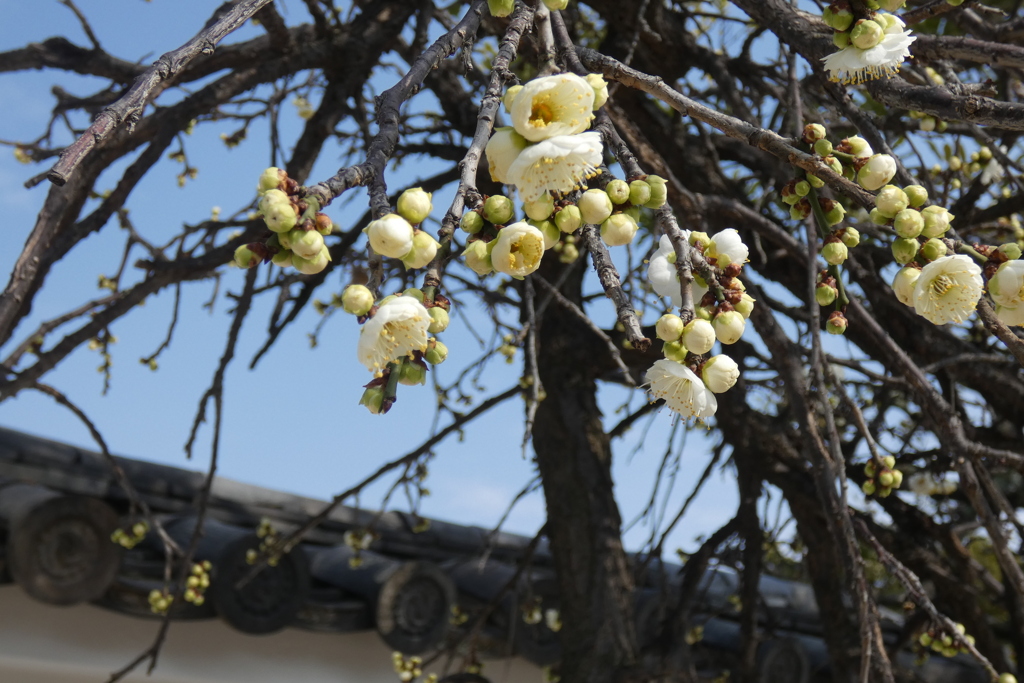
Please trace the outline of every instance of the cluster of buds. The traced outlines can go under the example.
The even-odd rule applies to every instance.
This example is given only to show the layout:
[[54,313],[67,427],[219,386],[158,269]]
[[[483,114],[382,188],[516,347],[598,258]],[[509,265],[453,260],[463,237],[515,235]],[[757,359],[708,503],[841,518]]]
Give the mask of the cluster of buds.
[[[945,168],[940,164],[933,165],[930,172],[934,175],[943,174],[948,180],[950,188],[960,189],[963,183],[960,176],[972,176],[980,174],[980,181],[987,185],[1002,179],[1006,171],[999,162],[995,159],[991,149],[986,146],[982,146],[965,159],[947,146],[945,150]],[[1010,196],[1007,192],[1008,188],[1004,188],[1004,196]]]
[[209,573],[212,569],[212,565],[208,560],[202,562],[193,564],[190,574],[186,580],[186,588],[183,595],[184,599],[198,607],[204,604],[205,600],[205,591],[210,585],[210,578]]
[[[394,651],[392,657],[394,670],[403,683],[409,683],[422,675],[422,658],[418,656],[414,656],[406,658],[400,651]],[[436,680],[436,675],[432,675],[429,680]]]
[[363,565],[362,551],[369,549],[375,537],[369,529],[347,530],[343,537],[344,544],[353,551],[353,555],[349,559],[348,563],[350,568],[356,569]]
[[928,200],[927,190],[919,185],[911,185],[903,188],[893,185],[886,185],[880,189],[876,197],[876,206],[872,210],[870,216],[872,222],[878,225],[890,226],[897,235],[891,246],[894,259],[899,263],[905,265],[912,262],[927,263],[946,256],[948,249],[943,239],[954,217],[946,208],[936,205],[924,206]]
[[[845,316],[845,304],[840,295],[839,282],[829,269],[823,269],[818,273],[815,297],[819,306],[824,307],[835,305],[836,309],[830,313],[826,323],[826,330],[829,334],[840,335],[844,334],[848,326],[848,321]],[[856,233],[854,228],[846,228],[843,232],[848,231]],[[845,249],[846,245],[842,242],[839,242]]]
[[[499,18],[509,16],[512,12],[515,5],[515,0],[488,0],[488,7],[491,15]],[[543,0],[543,3],[548,10],[555,11],[565,9],[568,5],[568,0]]]
[[166,614],[172,605],[174,598],[167,589],[152,589],[148,596],[148,601],[151,611],[155,614]]
[[453,604],[450,609],[449,624],[456,627],[465,624],[469,619],[469,614],[457,604]]
[[417,227],[428,218],[432,210],[432,195],[421,188],[412,188],[404,191],[400,196],[396,205],[397,213],[391,213],[371,222],[364,230],[373,251],[380,255],[401,260],[407,270],[422,268],[428,265],[436,255],[440,245],[430,234]]
[[131,549],[144,539],[149,529],[149,524],[145,521],[139,521],[132,525],[129,531],[119,528],[115,529],[111,535],[111,541],[121,546],[126,549]]
[[433,336],[446,330],[450,321],[450,301],[442,294],[434,294],[433,298],[428,298],[420,288],[410,288],[376,302],[371,291],[363,285],[352,284],[341,295],[342,309],[358,318],[363,325],[358,350],[360,360],[376,375],[366,386],[359,403],[375,414],[385,413],[390,406],[385,407],[386,389],[395,372],[397,382],[404,385],[421,385],[426,383],[428,365],[438,365],[448,357],[448,347]]
[[[825,127],[820,124],[813,123],[805,126],[802,139],[826,165],[849,180],[857,182],[866,190],[875,191],[889,182],[894,176],[897,169],[895,160],[888,154],[875,154],[867,141],[858,135],[845,138],[835,145],[827,139]],[[820,188],[824,184],[822,180],[812,174],[807,174],[806,179],[814,188]]]
[[284,170],[272,167],[265,170],[261,176],[258,185],[260,213],[272,234],[264,241],[251,243],[237,248],[234,255],[234,264],[242,268],[251,268],[268,261],[280,267],[293,267],[301,273],[309,275],[324,271],[331,258],[323,238],[333,232],[333,224],[326,214],[319,212],[319,206],[315,199],[301,197],[298,183],[289,177]]
[[263,517],[256,529],[256,534],[260,542],[257,549],[251,548],[247,550],[245,559],[248,564],[254,564],[261,554],[267,556],[267,564],[272,567],[277,565],[279,561],[279,557],[275,552],[280,540],[280,535],[277,529],[273,525],[269,518]]
[[900,488],[903,480],[902,472],[895,467],[896,461],[894,456],[885,456],[881,459],[882,467],[877,466],[875,460],[871,460],[864,466],[864,473],[867,478],[861,487],[865,495],[876,495],[881,498],[887,497],[896,489]]
[[910,118],[918,121],[919,129],[924,132],[930,132],[935,131],[941,133],[946,131],[948,127],[947,121],[938,118],[932,115],[923,112],[910,110],[909,113]]
[[[941,627],[934,627],[920,634],[917,641],[920,645],[946,657],[953,657],[958,654],[968,652],[967,644],[974,645],[975,641],[973,636],[966,634],[966,627],[960,623],[955,623],[956,635]],[[1002,676],[999,681],[1002,682]]]
[[864,3],[872,13],[867,18],[855,19],[849,0],[835,0],[823,12],[822,17],[826,24],[834,30],[833,42],[836,47],[842,49],[852,45],[860,49],[865,50],[878,46],[886,36],[886,30],[891,28],[896,18],[890,14],[882,14],[874,11],[882,9],[892,13],[905,5],[905,0],[868,0]]

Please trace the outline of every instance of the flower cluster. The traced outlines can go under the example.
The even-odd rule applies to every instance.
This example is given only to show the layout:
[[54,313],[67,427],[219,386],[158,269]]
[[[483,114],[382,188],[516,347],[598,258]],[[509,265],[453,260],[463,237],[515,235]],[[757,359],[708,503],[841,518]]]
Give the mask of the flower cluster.
[[372,414],[386,413],[390,406],[385,400],[387,396],[386,388],[394,382],[406,385],[426,384],[427,364],[436,365],[444,361],[448,353],[447,346],[429,335],[442,332],[448,327],[450,303],[446,297],[436,293],[431,301],[421,290],[411,287],[400,294],[387,297],[376,303],[372,293],[365,285],[355,284],[346,288],[341,297],[343,309],[359,318],[363,325],[357,347],[357,359],[375,375],[367,385],[359,403],[366,406]]
[[281,267],[293,267],[301,273],[309,275],[323,271],[331,259],[330,253],[324,242],[324,236],[331,234],[334,226],[326,214],[319,212],[319,206],[315,200],[300,197],[298,184],[281,169],[272,167],[265,170],[259,179],[258,188],[260,213],[272,234],[266,240],[241,246],[236,249],[233,262],[241,268],[250,268],[267,261]]
[[549,193],[564,195],[583,186],[586,180],[595,175],[602,162],[603,147],[598,132],[586,132],[594,113],[607,97],[607,85],[602,77],[593,74],[586,78],[566,73],[534,79],[523,86],[515,86],[506,93],[504,104],[512,119],[512,127],[496,129],[485,149],[491,176],[495,181],[515,185],[523,202],[534,202]]
[[[717,340],[726,345],[736,343],[743,334],[746,319],[752,311],[754,303],[738,276],[750,252],[735,229],[726,229],[711,237],[701,232],[684,232],[696,258],[705,263],[716,280],[716,292],[710,292],[707,282],[695,275],[691,290],[696,305],[694,318],[687,321],[674,314],[663,315],[656,323],[656,334],[663,342],[664,359],[656,361],[644,376],[652,397],[663,400],[670,409],[686,418],[706,419],[718,410],[715,394],[725,392],[735,384],[740,374],[738,364],[726,354],[705,359]],[[668,236],[663,236],[648,266],[648,279],[657,294],[672,299],[674,305],[679,306],[682,300],[679,280],[674,266],[676,255]]]
[[432,195],[419,188],[412,188],[404,191],[397,201],[397,213],[391,213],[371,222],[364,230],[373,251],[380,255],[401,260],[406,269],[424,268],[435,258],[440,245],[430,234],[415,227],[423,222],[432,212]]
[[[955,624],[956,634],[951,633],[942,626],[935,626],[920,634],[918,641],[919,645],[925,648],[929,648],[933,651],[946,657],[953,657],[958,654],[968,652],[967,644],[974,645],[975,641],[974,637],[966,633],[966,627],[960,623]],[[1002,676],[999,683],[1003,681]]]
[[950,495],[956,491],[958,487],[956,482],[948,479],[940,479],[930,472],[920,471],[911,475],[907,478],[908,488],[913,493],[921,496]]
[[149,524],[145,521],[141,521],[132,525],[130,529],[130,534],[121,528],[115,529],[111,536],[111,541],[120,545],[126,549],[131,549],[144,539],[149,529]]
[[882,468],[878,468],[874,460],[869,461],[864,468],[864,473],[867,478],[861,487],[865,495],[876,495],[881,498],[888,497],[893,490],[900,488],[903,480],[902,472],[895,467],[896,462],[894,456],[886,456],[881,459]]
[[[886,13],[873,13],[868,17],[855,20],[848,0],[836,0],[823,11],[823,20],[834,30],[833,41],[839,51],[823,58],[824,66],[829,73],[830,80],[841,83],[859,84],[869,80],[891,77],[897,73],[904,59],[910,56],[910,45],[916,40],[903,21],[894,15]],[[876,0],[876,4],[890,12],[894,11],[904,4],[906,0]]]

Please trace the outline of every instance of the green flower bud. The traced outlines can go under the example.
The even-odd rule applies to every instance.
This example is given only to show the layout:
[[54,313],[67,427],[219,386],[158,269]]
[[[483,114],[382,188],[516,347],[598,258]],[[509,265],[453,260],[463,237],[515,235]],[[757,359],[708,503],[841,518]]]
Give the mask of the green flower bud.
[[461,229],[465,232],[472,235],[477,233],[484,227],[484,219],[477,211],[466,211],[462,216],[460,223]]
[[579,207],[574,205],[570,205],[564,207],[554,215],[554,221],[559,230],[564,233],[573,233],[583,224],[583,220],[581,211]]
[[802,198],[809,194],[811,188],[810,183],[805,180],[800,180],[793,185],[793,191],[797,198]]
[[278,233],[290,231],[297,223],[298,215],[288,195],[277,189],[272,189],[265,192],[259,202],[259,209],[268,228],[272,231]]
[[711,322],[715,314],[715,306],[697,306],[695,309],[695,316],[700,319]]
[[962,167],[963,163],[960,157],[955,155],[949,157],[948,162],[948,166],[950,170],[955,171],[959,171]]
[[848,326],[848,322],[844,315],[839,311],[833,311],[830,315],[826,323],[826,330],[829,334],[838,335],[844,334]]
[[674,341],[672,342],[666,342],[663,346],[663,354],[667,359],[678,362],[684,362],[688,351],[685,346],[679,341]]
[[617,205],[622,204],[629,200],[629,193],[630,191],[629,184],[620,179],[615,179],[608,183],[605,190],[612,202]]
[[656,334],[659,339],[668,342],[676,341],[680,339],[684,329],[684,324],[682,320],[679,316],[671,314],[665,314],[656,322]]
[[609,96],[608,89],[608,85],[605,79],[599,74],[591,74],[585,75],[585,79],[594,91],[595,98],[591,109],[595,111],[603,106],[606,102]]
[[937,122],[935,118],[930,115],[925,115],[919,122],[919,129],[924,132],[931,132],[935,130],[937,126]]
[[998,683],[1017,683],[1017,679],[1013,674],[1007,673],[1000,674],[998,679]]
[[322,213],[317,213],[315,216],[315,228],[321,235],[326,236],[331,235],[334,231],[336,226],[326,214]]
[[947,232],[954,217],[945,207],[934,205],[921,209],[921,214],[924,220],[924,225],[922,231],[925,237],[941,237]]
[[287,267],[292,266],[292,253],[288,250],[281,250],[274,254],[271,259],[272,264],[279,267]]
[[530,220],[527,222],[541,231],[544,241],[544,249],[547,250],[552,248],[559,243],[561,233],[557,226],[553,221],[547,220],[540,221]]
[[493,271],[493,266],[491,260],[491,251],[496,241],[486,242],[482,240],[476,240],[469,243],[463,251],[463,255],[466,265],[478,275],[482,277],[487,275]]
[[566,8],[568,4],[568,0],[542,0],[549,11],[556,11],[561,10]]
[[848,6],[832,11],[830,26],[836,31],[843,32],[848,30],[853,23],[854,17]]
[[790,215],[791,219],[799,221],[806,219],[810,214],[812,210],[809,201],[805,198],[793,205],[790,209]]
[[845,217],[845,209],[839,202],[828,199],[820,199],[819,203],[825,215],[826,222],[830,228],[842,222]]
[[903,473],[899,470],[892,470],[891,472],[893,479],[892,488],[897,489],[901,486],[903,479]]
[[838,292],[836,288],[827,284],[821,284],[816,287],[815,296],[819,306],[829,306],[834,303],[838,295]]
[[401,259],[407,270],[426,267],[433,260],[436,255],[440,245],[434,237],[425,231],[417,229],[414,233],[412,249],[404,256]]
[[887,488],[892,486],[894,479],[891,471],[884,471],[879,474],[878,479],[878,483]]
[[504,225],[510,221],[514,215],[514,207],[512,201],[507,197],[503,195],[491,195],[485,202],[483,208],[483,217],[487,220],[496,225]]
[[876,207],[871,209],[869,216],[871,222],[876,225],[888,225],[892,219],[886,216]]
[[609,246],[618,246],[629,244],[636,233],[638,226],[635,220],[625,213],[618,213],[611,216],[601,224],[601,236],[604,242]]
[[621,212],[633,219],[633,221],[639,224],[641,216],[641,208],[637,206],[633,206],[625,209]]
[[577,204],[580,211],[583,222],[590,224],[599,225],[605,221],[611,214],[613,207],[612,201],[608,194],[604,190],[596,189],[590,189],[582,194]]
[[895,468],[896,464],[896,457],[889,455],[882,457],[882,461],[885,467],[889,469]]
[[825,261],[831,265],[841,265],[848,257],[848,249],[842,241],[830,242],[824,245],[822,249],[822,256]]
[[739,340],[742,335],[745,328],[745,318],[738,312],[734,310],[719,313],[712,322],[718,340],[727,345],[735,343]]
[[[650,198],[643,206],[650,209],[657,209],[664,205],[667,201],[667,185],[664,180],[656,176],[648,176],[647,181],[650,187],[651,193]],[[651,182],[651,178],[656,178],[662,182],[658,183]]]
[[546,193],[537,200],[530,202],[525,202],[523,205],[524,211],[529,218],[538,221],[548,220],[554,210],[554,201],[550,193]]
[[517,94],[523,89],[523,85],[515,85],[510,87],[509,87],[504,96],[503,101],[503,106],[506,113],[511,113],[512,104]]
[[827,131],[823,125],[816,123],[810,123],[805,125],[802,134],[802,140],[807,144],[813,145],[818,141],[825,138]]
[[863,493],[868,496],[875,494],[876,490],[876,486],[873,480],[867,480],[862,484],[861,488]]
[[684,345],[694,354],[701,355],[709,352],[713,346],[717,338],[715,330],[712,324],[707,320],[698,317],[686,324],[682,333],[682,340]]
[[360,283],[347,286],[341,297],[343,310],[348,313],[358,316],[366,315],[372,307],[374,303],[374,297],[370,289]]
[[840,236],[840,238],[845,245],[849,248],[853,248],[859,245],[860,241],[860,234],[858,230],[852,227],[846,227]]
[[448,353],[448,349],[446,345],[439,341],[434,340],[428,343],[427,351],[424,354],[424,360],[425,360],[432,365],[438,365],[446,360]]
[[379,414],[381,413],[384,396],[384,389],[380,386],[374,386],[365,389],[359,401],[359,405],[365,405],[372,414]]
[[907,208],[909,204],[909,198],[905,191],[898,187],[893,185],[886,185],[877,192],[876,199],[876,207],[881,213],[889,218],[895,217],[897,213]]
[[287,176],[285,172],[276,167],[269,167],[261,175],[258,182],[258,194],[261,196],[271,189],[278,189],[280,184]]
[[248,269],[256,266],[260,264],[262,260],[260,256],[256,254],[251,245],[243,245],[236,248],[234,255],[234,262],[238,267]]
[[932,644],[932,639],[931,635],[925,632],[919,636],[918,640],[919,644],[924,647],[928,647]]
[[824,186],[824,181],[814,175],[810,173],[806,173],[805,176],[810,185],[816,189],[819,189]]
[[579,257],[578,248],[574,245],[576,244],[566,243],[559,254],[559,261],[564,264],[569,264],[575,262]]
[[408,221],[412,224],[418,224],[423,222],[430,214],[432,210],[432,194],[425,191],[421,188],[411,188],[404,191],[400,196],[397,202],[397,212]]
[[815,153],[823,157],[831,155],[833,151],[833,145],[828,139],[819,139],[814,144],[813,148]]
[[706,232],[698,231],[691,231],[687,242],[692,246],[697,246],[698,244],[705,250],[711,245],[711,239]]
[[301,257],[298,254],[292,253],[292,266],[301,273],[307,275],[312,275],[322,272],[327,266],[331,259],[327,246],[321,248],[320,252],[312,258],[308,259]]
[[652,193],[651,186],[646,182],[642,180],[635,180],[629,183],[629,202],[635,206],[641,206],[646,204],[651,199]]
[[324,246],[323,236],[318,232],[314,230],[306,231],[299,230],[289,232],[291,238],[289,247],[294,253],[303,258],[308,259],[314,258],[321,250]]
[[880,9],[883,9],[889,12],[894,12],[904,7],[906,0],[877,0]]
[[734,305],[734,309],[742,315],[746,320],[750,315],[754,307],[755,301],[751,296],[744,292],[741,297],[741,300]]
[[850,33],[850,41],[855,47],[866,50],[876,46],[881,42],[885,34],[884,27],[875,21],[867,19],[862,19],[857,21]]
[[944,242],[937,238],[931,238],[924,243],[920,250],[922,256],[929,261],[933,261],[946,255],[947,248]]
[[514,8],[515,0],[488,0],[488,7],[492,16],[497,17],[505,17],[511,14]]
[[914,260],[917,256],[920,246],[917,240],[912,238],[902,238],[894,240],[891,247],[893,256],[897,263],[906,264]]
[[428,309],[428,314],[431,320],[428,330],[429,334],[437,334],[446,330],[450,320],[449,313],[439,306],[435,306]]
[[426,383],[426,375],[427,371],[426,367],[416,362],[406,360],[402,362],[399,371],[399,383],[409,386],[422,385]]
[[997,251],[1008,260],[1016,260],[1021,258],[1022,252],[1021,248],[1015,243],[1007,243],[999,246]]
[[920,212],[914,209],[905,209],[896,214],[893,221],[893,227],[895,231],[900,237],[907,238],[914,238],[920,235],[924,226],[925,221]]
[[894,176],[896,172],[896,164],[894,159],[886,154],[875,154],[869,158],[857,173],[857,182],[865,189],[873,191],[877,190],[889,182]]
[[406,289],[402,292],[402,296],[405,296],[413,298],[418,302],[423,303],[424,301],[424,294],[421,288],[411,287]]

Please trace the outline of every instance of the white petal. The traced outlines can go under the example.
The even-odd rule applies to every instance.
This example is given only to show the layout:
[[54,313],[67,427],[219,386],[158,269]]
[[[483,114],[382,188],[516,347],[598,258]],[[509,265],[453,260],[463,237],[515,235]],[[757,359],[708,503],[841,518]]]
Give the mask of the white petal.
[[599,133],[589,132],[575,135],[553,137],[528,147],[522,151],[509,168],[508,180],[517,186],[522,202],[535,201],[549,191],[565,194],[582,185],[584,181],[597,173],[597,168],[602,162],[602,145]]
[[413,297],[399,296],[384,303],[362,327],[357,347],[357,359],[379,377],[386,365],[409,355],[416,350],[425,351],[428,341],[427,329],[430,323],[430,317],[425,307]]
[[567,73],[535,79],[525,84],[515,97],[511,110],[512,123],[517,132],[529,141],[539,141],[558,136],[576,135],[587,129],[591,123],[595,92],[593,88],[583,77]]

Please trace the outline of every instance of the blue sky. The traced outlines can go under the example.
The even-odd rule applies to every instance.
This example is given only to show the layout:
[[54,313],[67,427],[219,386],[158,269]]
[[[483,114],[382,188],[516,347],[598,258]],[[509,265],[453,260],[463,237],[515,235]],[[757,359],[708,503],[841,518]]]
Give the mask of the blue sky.
[[[270,301],[262,301],[246,321],[235,360],[226,377],[225,414],[219,474],[243,481],[322,499],[346,488],[382,464],[418,446],[429,434],[436,401],[430,387],[403,388],[390,415],[373,418],[357,403],[369,373],[355,361],[356,321],[339,313],[326,324],[317,349],[310,349],[306,336],[319,321],[312,311],[305,312],[252,372],[248,363],[265,339]],[[81,348],[45,379],[84,408],[116,453],[184,467],[204,468],[208,462],[210,429],[203,428],[194,462],[185,461],[183,448],[200,398],[209,383],[223,349],[230,318],[225,292],[241,290],[242,272],[226,269],[211,313],[201,307],[213,295],[213,283],[194,283],[183,288],[180,325],[156,373],[138,363],[162,342],[171,316],[172,292],[163,292],[113,326],[113,377],[110,391],[103,397],[99,353]],[[534,468],[521,454],[523,402],[515,398],[437,448],[427,485],[433,493],[421,507],[424,515],[469,524],[494,525],[513,496],[533,478]],[[255,126],[244,144],[228,151],[218,137],[238,125],[200,126],[185,148],[199,175],[180,189],[174,179],[181,167],[165,161],[142,182],[127,202],[137,230],[159,242],[187,223],[205,220],[216,205],[227,215],[244,209],[253,199],[255,180],[268,162],[265,127]],[[79,7],[88,16],[103,47],[114,54],[147,63],[190,38],[218,3],[195,0],[80,0]],[[29,319],[14,334],[17,342],[43,321],[99,294],[98,276],[114,274],[122,254],[124,233],[112,222],[54,267]],[[74,75],[34,72],[0,75],[0,140],[24,140],[38,137],[49,116],[54,82],[77,96],[99,91],[103,83]],[[632,519],[645,504],[670,433],[671,415],[661,410],[648,425],[641,421],[616,447],[616,491],[625,521]],[[0,267],[5,281],[49,188],[46,183],[26,191],[23,181],[49,167],[17,163],[10,147],[0,147],[0,205],[9,247],[0,253]],[[69,10],[52,0],[42,4],[12,3],[0,28],[0,51],[59,34],[87,47],[86,37]],[[0,424],[91,448],[90,435],[74,416],[42,395],[26,392],[0,405]],[[693,549],[693,539],[730,519],[737,500],[729,473],[716,473],[667,547]],[[713,439],[701,426],[689,431],[674,494],[669,497],[669,518],[707,464]],[[441,377],[450,382],[462,362],[481,352],[457,316],[443,337],[454,359],[440,368]],[[543,497],[537,492],[520,503],[504,528],[530,534],[544,521]],[[345,230],[365,211],[365,194],[358,190],[335,202],[327,211]],[[519,368],[496,359],[483,377],[484,397],[502,391],[516,381]],[[645,398],[614,386],[602,392],[601,403],[609,426],[618,421],[615,410],[628,401],[635,409]],[[415,186],[418,170],[425,177],[437,170],[409,165],[388,171],[389,187]],[[332,174],[339,164],[337,150],[328,150],[312,174],[316,180]],[[390,480],[365,491],[359,503],[376,508]],[[627,545],[638,548],[650,531],[639,526],[627,534]],[[282,11],[289,20],[305,17],[302,4],[289,0]],[[293,116],[283,124],[286,141],[294,138],[300,120]],[[451,199],[450,188],[433,199],[439,214]],[[254,34],[260,29],[247,25],[227,41]],[[337,292],[345,285],[340,272],[328,282]],[[376,79],[381,90],[394,81],[393,72]],[[101,178],[100,188],[111,187],[117,176]],[[487,328],[486,320],[477,318],[476,328]]]

